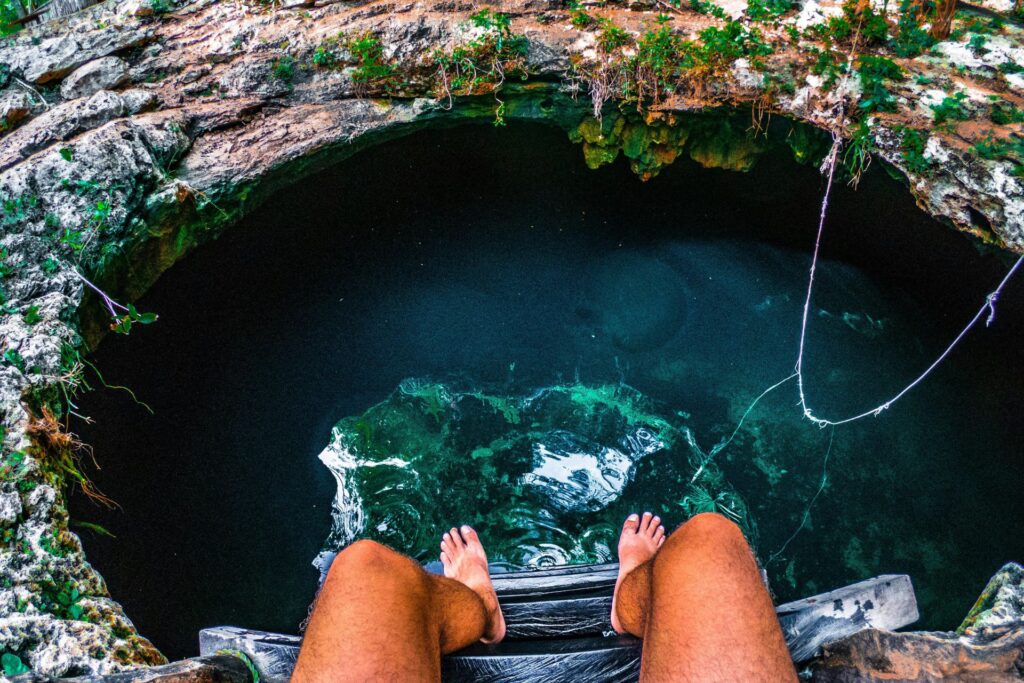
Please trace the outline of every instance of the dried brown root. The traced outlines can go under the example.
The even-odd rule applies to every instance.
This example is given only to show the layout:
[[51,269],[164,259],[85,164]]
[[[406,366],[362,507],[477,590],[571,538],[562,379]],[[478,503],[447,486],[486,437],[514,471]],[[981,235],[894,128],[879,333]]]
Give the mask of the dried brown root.
[[44,468],[48,468],[66,481],[78,484],[84,494],[91,500],[110,509],[120,508],[118,503],[100,491],[82,470],[82,461],[83,455],[87,456],[95,469],[100,469],[91,447],[84,443],[58,420],[47,406],[42,406],[39,416],[29,411],[30,418],[26,433],[33,442]]

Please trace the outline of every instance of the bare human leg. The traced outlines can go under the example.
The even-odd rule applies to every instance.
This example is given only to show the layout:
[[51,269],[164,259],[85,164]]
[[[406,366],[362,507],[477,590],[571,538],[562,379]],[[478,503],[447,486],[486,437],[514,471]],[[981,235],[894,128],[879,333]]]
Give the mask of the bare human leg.
[[679,681],[698,682],[728,681],[795,682],[797,677],[769,595],[761,579],[753,554],[736,524],[717,514],[700,514],[691,519],[653,550],[644,535],[652,539],[658,532],[651,520],[644,524],[644,518],[628,518],[623,530],[626,554],[633,569],[622,572],[623,559],[620,554],[620,574],[613,605],[613,624],[619,630],[644,639],[641,669],[641,682]]
[[482,640],[497,643],[504,635],[504,621],[488,574],[486,555],[475,531],[466,526],[446,532],[442,556],[445,567],[445,577],[428,574],[415,561],[372,541],[357,541],[340,553],[332,565],[310,620],[292,679],[300,683],[325,681],[439,681],[441,656]]

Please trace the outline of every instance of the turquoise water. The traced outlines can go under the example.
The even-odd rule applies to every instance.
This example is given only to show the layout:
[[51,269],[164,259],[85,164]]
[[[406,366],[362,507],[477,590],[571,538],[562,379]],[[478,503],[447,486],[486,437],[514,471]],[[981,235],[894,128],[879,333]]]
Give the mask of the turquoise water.
[[[104,343],[94,358],[111,384],[128,384],[156,411],[153,417],[116,391],[96,392],[81,405],[97,422],[77,428],[104,467],[92,478],[125,509],[106,513],[75,497],[72,517],[105,525],[117,538],[85,536],[87,552],[144,634],[173,657],[193,653],[198,628],[224,623],[295,633],[316,588],[316,555],[355,534],[379,537],[424,560],[431,559],[439,532],[451,523],[477,523],[497,560],[516,565],[604,560],[626,511],[649,508],[674,523],[711,506],[742,522],[782,601],[880,573],[907,572],[914,578],[925,628],[954,628],[989,575],[1005,561],[1024,557],[1024,543],[1011,522],[1023,518],[1020,333],[1024,327],[1024,286],[1014,282],[1003,296],[995,327],[972,335],[929,382],[879,417],[824,431],[801,419],[792,382],[765,397],[708,467],[706,456],[730,435],[755,396],[792,372],[822,183],[812,168],[797,166],[784,146],[768,153],[749,174],[704,169],[683,158],[649,183],[639,183],[622,163],[590,172],[561,132],[535,126],[420,133],[366,152],[275,197],[247,222],[167,272],[141,304],[161,314],[159,325]],[[836,189],[814,301],[805,364],[809,399],[819,414],[841,418],[877,404],[911,380],[945,347],[1009,266],[1007,261],[920,214],[902,188],[876,166],[856,191]],[[319,458],[340,437],[362,466],[349,469],[362,512],[339,530],[335,480]]]

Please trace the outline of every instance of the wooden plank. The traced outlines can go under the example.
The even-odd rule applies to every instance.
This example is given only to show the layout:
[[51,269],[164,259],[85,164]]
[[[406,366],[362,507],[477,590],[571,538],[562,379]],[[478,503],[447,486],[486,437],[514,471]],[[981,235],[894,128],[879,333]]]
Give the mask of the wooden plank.
[[513,641],[495,646],[476,645],[444,658],[442,664],[442,679],[447,683],[584,683],[633,683],[639,676],[641,648],[640,640],[627,636],[597,637],[536,641]]
[[[641,641],[627,637],[603,637],[596,635],[610,630],[609,615],[612,588],[566,597],[565,593],[577,579],[586,582],[587,573],[603,575],[609,571],[607,566],[595,566],[587,572],[546,574],[553,593],[544,593],[540,582],[531,583],[532,598],[515,594],[501,598],[508,625],[508,639],[496,646],[477,645],[444,658],[445,681],[500,681],[504,683],[547,683],[557,681],[632,681],[637,677]],[[778,606],[777,611],[794,662],[808,661],[823,645],[866,628],[896,629],[912,623],[919,617],[910,577],[888,574],[819,595]],[[200,652],[205,656],[225,647],[249,653],[267,680],[287,680],[297,656],[301,638],[227,626],[205,629],[200,634]],[[538,577],[524,577],[518,580],[532,580]]]
[[528,573],[502,574],[492,575],[492,580],[499,598],[529,597],[579,593],[600,590],[612,591],[618,574],[618,564],[612,565],[593,566],[589,571],[569,573],[548,573],[532,575]]
[[508,602],[499,598],[506,621],[507,637],[516,639],[554,637],[566,638],[587,635],[598,635],[611,630],[610,615],[612,599],[610,595],[603,595],[566,599],[558,599],[546,601]]
[[804,661],[814,656],[823,644],[837,640],[867,628],[893,630],[914,623],[919,617],[914,590],[909,575],[883,575],[826,593],[778,606],[776,610],[794,661]]

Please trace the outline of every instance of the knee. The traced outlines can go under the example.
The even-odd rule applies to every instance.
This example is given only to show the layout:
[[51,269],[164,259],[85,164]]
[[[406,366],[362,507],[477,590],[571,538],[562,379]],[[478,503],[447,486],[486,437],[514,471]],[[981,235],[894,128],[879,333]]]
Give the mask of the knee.
[[664,547],[659,551],[659,555],[667,553],[672,555],[676,550],[684,548],[691,550],[695,545],[718,548],[747,547],[747,543],[742,532],[737,524],[723,515],[716,513],[701,513],[689,519],[679,527],[666,540]]
[[401,557],[394,551],[375,541],[362,539],[354,542],[342,550],[336,557],[332,564],[328,573],[328,577],[355,572],[360,574],[375,573],[389,570]]
[[725,540],[743,540],[743,535],[739,526],[733,521],[720,513],[708,512],[696,515],[682,524],[679,530],[698,535],[719,538]]

